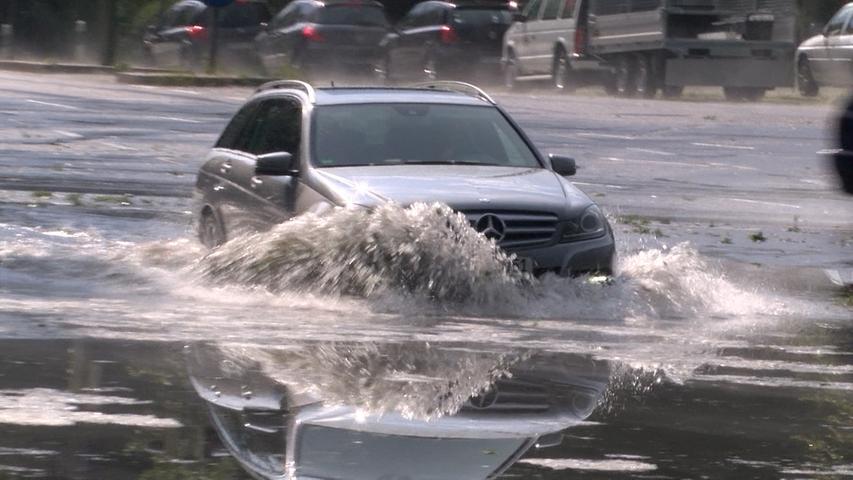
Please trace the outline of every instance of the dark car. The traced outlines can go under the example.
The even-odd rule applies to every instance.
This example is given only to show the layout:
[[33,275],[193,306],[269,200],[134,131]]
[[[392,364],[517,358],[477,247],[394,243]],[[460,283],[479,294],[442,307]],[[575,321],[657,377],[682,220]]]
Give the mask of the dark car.
[[412,79],[466,78],[484,72],[499,74],[503,37],[512,22],[514,10],[511,3],[499,2],[452,3],[441,1],[428,1],[416,5],[397,25],[381,43],[383,53],[376,70],[381,80]]
[[575,174],[575,160],[558,156],[543,156],[502,108],[477,87],[457,82],[436,82],[411,88],[314,88],[302,82],[281,81],[262,86],[232,120],[200,169],[196,185],[196,203],[200,240],[212,248],[245,232],[264,230],[304,213],[327,212],[339,207],[372,209],[387,204],[407,206],[440,202],[465,215],[473,228],[515,257],[518,265],[533,274],[551,272],[567,275],[588,272],[611,273],[615,250],[612,229],[598,206],[565,177]]
[[[203,60],[208,56],[213,12],[200,0],[184,0],[174,5],[163,14],[158,24],[149,26],[143,40],[145,54],[152,65],[196,69],[203,65]],[[224,62],[255,66],[254,39],[265,24],[270,20],[271,15],[266,0],[241,0],[221,9],[217,14],[219,56]]]
[[275,16],[267,29],[259,34],[256,39],[257,48],[264,68],[270,74],[278,74],[288,65],[301,69],[305,75],[334,71],[360,72],[367,73],[375,63],[379,43],[389,30],[390,26],[381,3],[374,1],[351,0],[322,2],[314,0],[295,0]]

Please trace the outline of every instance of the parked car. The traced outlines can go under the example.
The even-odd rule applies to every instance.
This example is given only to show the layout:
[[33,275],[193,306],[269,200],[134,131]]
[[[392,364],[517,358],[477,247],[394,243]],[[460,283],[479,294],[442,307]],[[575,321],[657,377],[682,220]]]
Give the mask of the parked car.
[[513,2],[485,2],[453,3],[442,1],[426,1],[415,6],[381,42],[382,55],[376,69],[380,80],[419,79],[431,80],[452,78],[457,79],[484,73],[490,77],[500,73],[501,46],[502,38],[512,21]]
[[804,96],[816,96],[821,86],[839,86],[846,87],[853,86],[853,21],[853,3],[848,3],[839,10],[828,22],[821,33],[806,40],[799,47],[796,54],[797,76],[797,82],[800,93]]
[[377,59],[378,45],[391,28],[381,3],[369,0],[334,0],[323,2],[312,0],[297,0],[291,3],[274,17],[268,28],[261,32],[256,39],[258,54],[267,73],[273,75],[283,71],[289,65],[302,69],[306,74],[331,71],[362,72],[370,73]]
[[515,17],[516,21],[505,34],[503,47],[504,85],[511,89],[520,80],[550,80],[557,90],[566,91],[591,81],[605,82],[610,71],[600,60],[587,54],[588,22],[588,2],[575,0],[531,0],[520,14]]
[[441,202],[466,215],[474,228],[517,257],[517,263],[533,273],[553,272],[565,275],[587,272],[610,273],[614,255],[613,231],[597,205],[564,177],[575,174],[575,160],[559,156],[543,156],[506,112],[478,88],[456,82],[441,82],[416,88],[314,88],[302,82],[282,81],[263,85],[237,113],[207,157],[198,174],[196,189],[199,233],[202,243],[213,248],[246,230],[262,230],[300,214],[340,206],[372,207],[389,201],[401,205]]
[[[177,67],[189,69],[196,69],[202,67],[208,55],[210,45],[211,21],[214,13],[200,0],[183,0],[168,9],[162,16],[157,24],[149,26],[143,40],[143,50],[150,64],[163,67]],[[243,65],[255,66],[254,39],[261,29],[270,19],[271,15],[266,0],[242,0],[220,9],[217,15],[219,57],[225,62]]]

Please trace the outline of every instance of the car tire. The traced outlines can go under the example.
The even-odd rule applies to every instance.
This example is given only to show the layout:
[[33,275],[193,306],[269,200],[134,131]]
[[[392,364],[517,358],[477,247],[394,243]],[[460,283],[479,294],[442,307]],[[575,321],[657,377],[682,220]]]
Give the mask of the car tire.
[[213,210],[208,207],[204,209],[199,220],[198,233],[199,239],[204,246],[212,249],[224,244],[227,240],[224,228],[221,222]]
[[390,56],[386,54],[380,59],[374,67],[374,76],[378,85],[392,85],[391,64]]
[[655,98],[657,92],[658,84],[656,70],[654,67],[653,56],[645,54],[639,54],[635,59],[635,65],[634,88],[637,95],[647,99]]
[[617,95],[627,98],[633,98],[636,94],[636,64],[635,57],[631,55],[621,55],[616,62],[616,89]]
[[514,54],[510,53],[507,60],[503,66],[503,73],[504,87],[510,90],[518,89],[518,74],[519,74],[517,61]]
[[802,56],[798,61],[797,68],[797,86],[801,95],[805,97],[814,97],[818,95],[820,89],[818,84],[813,75],[810,62],[806,56]]
[[440,79],[438,64],[434,54],[429,54],[425,58],[422,70],[423,78],[426,81],[436,81]]
[[552,73],[552,78],[554,89],[561,93],[568,93],[574,91],[576,87],[571,65],[568,56],[562,48],[556,51],[553,62]]

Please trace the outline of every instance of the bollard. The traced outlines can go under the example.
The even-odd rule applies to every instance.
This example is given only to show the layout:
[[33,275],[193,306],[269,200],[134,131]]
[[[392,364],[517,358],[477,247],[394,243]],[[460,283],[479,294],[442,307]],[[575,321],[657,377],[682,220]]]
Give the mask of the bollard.
[[86,44],[87,22],[82,20],[77,20],[75,23],[74,33],[75,31],[74,55],[74,59],[78,62],[85,62],[86,58]]
[[13,39],[13,26],[10,24],[2,24],[0,27],[0,58],[10,60],[13,58],[13,49],[12,45]]

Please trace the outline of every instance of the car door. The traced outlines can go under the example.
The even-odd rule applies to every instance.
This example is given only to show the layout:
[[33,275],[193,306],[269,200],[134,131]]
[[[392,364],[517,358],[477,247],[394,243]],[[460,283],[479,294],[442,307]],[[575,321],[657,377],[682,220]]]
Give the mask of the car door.
[[531,66],[536,72],[545,73],[550,73],[552,69],[554,45],[559,35],[559,27],[562,22],[559,18],[565,0],[544,0],[539,21],[533,23],[529,32],[530,38],[529,44],[531,49]]
[[245,142],[240,148],[248,154],[237,168],[237,179],[243,192],[247,217],[256,229],[263,230],[292,216],[295,194],[298,181],[297,176],[293,175],[272,176],[255,174],[256,157],[264,154],[286,152],[298,160],[300,153],[302,118],[302,108],[298,98],[280,97],[262,101],[244,136]]
[[832,83],[841,86],[849,86],[853,85],[853,10],[850,10],[846,24],[838,36],[830,37],[829,45],[832,62]]
[[277,14],[271,21],[267,29],[259,34],[256,40],[259,55],[262,63],[267,73],[274,74],[281,71],[289,61],[289,51],[286,44],[285,37],[289,30],[296,22],[298,10],[302,2],[293,2]]
[[853,13],[853,8],[845,7],[835,14],[827,24],[823,32],[823,42],[820,44],[810,49],[807,53],[814,77],[821,84],[833,84],[837,75],[835,70],[831,52],[832,45],[838,43],[838,39],[843,30],[849,22],[850,18]]
[[531,44],[531,33],[535,31],[543,1],[541,0],[531,0],[522,11],[526,19],[517,36],[515,44],[515,54],[521,70],[524,74],[536,73],[535,64],[533,57],[534,48]]
[[422,32],[428,25],[431,2],[417,4],[405,17],[398,26],[396,36],[389,45],[388,52],[392,71],[395,76],[411,77],[418,66],[415,61],[419,47],[417,40]]
[[251,157],[247,152],[242,151],[246,132],[259,107],[259,102],[251,102],[240,109],[225,129],[202,167],[197,186],[203,196],[203,202],[214,207],[217,211],[229,236],[242,233],[253,227],[247,223],[245,208],[246,199],[240,176],[249,174],[248,168]]

